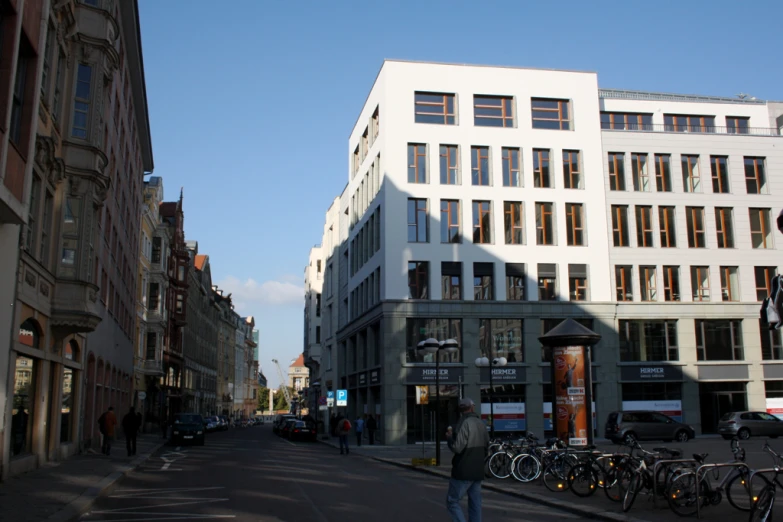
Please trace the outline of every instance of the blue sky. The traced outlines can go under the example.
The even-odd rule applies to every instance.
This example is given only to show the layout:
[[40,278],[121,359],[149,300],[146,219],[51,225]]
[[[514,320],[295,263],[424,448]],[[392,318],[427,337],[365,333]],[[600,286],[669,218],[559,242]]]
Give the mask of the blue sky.
[[320,242],[325,210],[347,181],[347,137],[384,58],[437,61],[596,71],[602,87],[729,96],[744,92],[761,99],[783,99],[783,61],[779,49],[783,1],[769,0],[744,4],[734,1],[562,1],[556,2],[428,0],[383,2],[239,0],[220,4],[210,0],[139,0],[145,66],[156,174],[163,177],[167,199],[174,200],[183,186],[186,238],[198,241],[200,253],[209,254],[214,282],[234,294],[238,312],[255,316],[261,335],[261,365],[272,386],[280,383],[270,359],[287,362],[302,352],[303,271],[310,247]]

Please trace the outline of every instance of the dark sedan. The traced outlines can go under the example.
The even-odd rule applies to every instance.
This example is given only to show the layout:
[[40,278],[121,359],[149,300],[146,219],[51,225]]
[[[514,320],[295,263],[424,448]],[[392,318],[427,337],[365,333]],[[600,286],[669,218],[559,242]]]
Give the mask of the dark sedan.
[[317,436],[315,427],[303,421],[295,421],[290,427],[288,434],[288,438],[291,440],[295,440],[316,441]]
[[199,414],[195,413],[178,413],[175,417],[172,434],[172,443],[191,443],[203,446],[205,442],[205,425],[203,417]]

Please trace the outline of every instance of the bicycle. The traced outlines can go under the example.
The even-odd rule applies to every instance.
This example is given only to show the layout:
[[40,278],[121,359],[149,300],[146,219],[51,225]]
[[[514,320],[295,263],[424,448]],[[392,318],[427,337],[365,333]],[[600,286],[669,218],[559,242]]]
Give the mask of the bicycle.
[[653,448],[653,452],[646,451],[635,441],[635,448],[643,452],[637,463],[632,455],[630,464],[624,469],[623,473],[628,479],[628,485],[624,492],[622,508],[624,512],[629,511],[638,495],[643,490],[648,497],[666,492],[673,480],[680,472],[680,468],[662,468],[660,472],[663,476],[654,481],[653,472],[654,466],[656,462],[665,458],[677,458],[682,454],[677,450],[671,450],[667,448]]
[[[622,501],[623,491],[620,479],[621,474],[630,455],[618,454],[607,454],[599,452],[592,452],[587,454],[585,460],[573,466],[568,475],[569,488],[576,496],[584,498],[593,495],[598,488],[602,489],[609,500],[616,502]],[[596,449],[592,445],[589,450]]]
[[783,469],[781,466],[781,455],[773,450],[767,442],[762,449],[773,457],[774,465],[774,476],[771,480],[762,474],[756,475],[762,478],[765,483],[758,495],[754,496],[754,501],[751,507],[749,519],[750,522],[766,522],[770,519],[776,498],[777,487],[783,487],[779,479],[780,474],[783,473]]

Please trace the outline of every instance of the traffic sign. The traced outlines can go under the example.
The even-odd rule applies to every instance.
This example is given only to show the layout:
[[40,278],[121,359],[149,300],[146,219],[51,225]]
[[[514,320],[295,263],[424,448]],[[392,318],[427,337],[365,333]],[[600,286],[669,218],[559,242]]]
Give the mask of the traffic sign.
[[337,390],[336,403],[337,407],[343,406],[347,406],[348,403],[347,390]]
[[147,395],[146,396],[146,392],[142,391],[140,391],[139,393],[138,391],[138,396],[139,400],[145,400]]
[[334,391],[327,391],[327,398],[330,399],[334,399]]
[[319,397],[318,404],[321,405],[326,405],[327,403],[327,398],[325,397]]
[[327,398],[327,407],[330,408],[334,407],[334,402],[335,402],[334,398]]

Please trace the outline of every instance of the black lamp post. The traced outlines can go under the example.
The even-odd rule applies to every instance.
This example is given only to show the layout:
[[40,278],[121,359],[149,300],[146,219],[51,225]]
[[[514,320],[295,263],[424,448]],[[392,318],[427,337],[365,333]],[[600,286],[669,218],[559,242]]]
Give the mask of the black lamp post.
[[435,380],[436,390],[436,417],[435,422],[436,444],[436,466],[440,466],[441,457],[440,408],[440,352],[444,352],[448,354],[452,354],[457,352],[459,348],[458,342],[454,339],[449,339],[442,341],[432,338],[422,341],[417,345],[420,352],[434,355],[436,372]]
[[475,360],[475,365],[480,368],[485,367],[489,367],[489,389],[490,411],[490,437],[494,438],[495,434],[494,425],[494,405],[493,372],[493,368],[497,366],[505,366],[508,360],[504,357],[490,359],[486,357],[480,357]]

